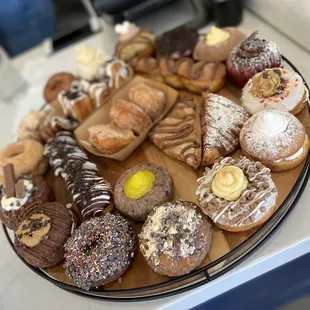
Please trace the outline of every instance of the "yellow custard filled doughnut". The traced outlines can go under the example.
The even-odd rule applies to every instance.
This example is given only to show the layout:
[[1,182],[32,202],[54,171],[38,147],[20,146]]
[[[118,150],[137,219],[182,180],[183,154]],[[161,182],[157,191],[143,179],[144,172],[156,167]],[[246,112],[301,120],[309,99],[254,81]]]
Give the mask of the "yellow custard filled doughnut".
[[156,178],[155,174],[152,171],[148,170],[140,170],[135,173],[129,177],[126,181],[124,185],[124,192],[126,197],[130,199],[138,199],[143,197],[149,192],[153,189]]
[[203,176],[198,179],[198,187],[196,193],[201,210],[219,227],[228,231],[238,232],[245,231],[262,224],[275,212],[276,200],[278,195],[276,187],[271,177],[270,170],[261,163],[253,161],[245,157],[238,159],[234,159],[230,157],[222,158],[222,159],[211,168],[206,168]]

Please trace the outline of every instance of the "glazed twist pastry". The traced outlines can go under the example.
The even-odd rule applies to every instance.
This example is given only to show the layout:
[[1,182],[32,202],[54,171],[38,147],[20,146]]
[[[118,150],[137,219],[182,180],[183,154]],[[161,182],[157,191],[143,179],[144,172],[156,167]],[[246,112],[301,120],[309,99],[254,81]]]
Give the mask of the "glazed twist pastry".
[[185,57],[175,60],[166,57],[162,57],[157,60],[153,58],[149,58],[133,59],[130,63],[134,70],[138,73],[142,73],[156,77],[160,77],[168,84],[175,88],[182,89],[187,89],[194,92],[199,93],[205,90],[212,92],[217,92],[225,85],[226,79],[226,70],[224,64],[215,62],[203,62],[205,61],[194,62],[191,58]]
[[95,164],[90,162],[86,154],[77,146],[76,141],[71,133],[66,131],[63,131],[56,134],[55,138],[51,140],[46,144],[44,152],[49,158],[50,165],[54,170],[55,175],[59,175],[64,179],[67,186],[73,197],[73,199],[80,211],[83,218],[88,218],[94,216],[99,216],[103,213],[107,212],[111,210],[111,194],[109,185],[106,182],[99,174],[99,172]]

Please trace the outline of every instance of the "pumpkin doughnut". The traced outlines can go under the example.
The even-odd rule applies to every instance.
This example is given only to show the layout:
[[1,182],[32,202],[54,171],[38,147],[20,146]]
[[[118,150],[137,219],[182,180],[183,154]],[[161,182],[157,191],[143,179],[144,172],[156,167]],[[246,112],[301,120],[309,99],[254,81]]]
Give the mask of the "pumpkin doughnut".
[[44,96],[45,101],[49,103],[57,99],[58,94],[62,91],[66,91],[70,89],[72,81],[77,80],[77,77],[70,73],[66,72],[60,72],[50,77],[45,86],[43,94]]
[[43,155],[43,145],[37,141],[32,139],[25,139],[6,145],[0,152],[0,183],[4,183],[3,167],[10,163],[14,166],[15,178],[18,178],[22,176],[27,174],[38,175],[43,175],[47,169],[48,163],[46,159]]

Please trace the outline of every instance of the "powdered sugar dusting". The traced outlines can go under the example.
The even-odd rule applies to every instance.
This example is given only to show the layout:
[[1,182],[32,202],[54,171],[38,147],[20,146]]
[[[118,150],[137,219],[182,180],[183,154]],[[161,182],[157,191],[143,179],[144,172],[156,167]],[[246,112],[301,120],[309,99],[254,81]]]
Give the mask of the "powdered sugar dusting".
[[[248,120],[242,129],[240,135],[240,140],[241,146],[249,156],[252,156],[264,162],[271,162],[288,157],[296,153],[303,145],[305,138],[305,130],[303,126],[296,117],[288,112],[273,110],[264,110],[257,113]],[[264,120],[264,115],[271,112],[279,115],[287,120],[287,126],[285,130],[275,135],[268,135],[254,130],[256,122]]]
[[204,103],[203,112],[202,123],[204,131],[203,134],[204,150],[211,149],[218,149],[221,154],[224,155],[233,151],[239,144],[239,135],[242,127],[249,117],[244,108],[236,104],[232,101],[224,97],[214,94],[208,94]]

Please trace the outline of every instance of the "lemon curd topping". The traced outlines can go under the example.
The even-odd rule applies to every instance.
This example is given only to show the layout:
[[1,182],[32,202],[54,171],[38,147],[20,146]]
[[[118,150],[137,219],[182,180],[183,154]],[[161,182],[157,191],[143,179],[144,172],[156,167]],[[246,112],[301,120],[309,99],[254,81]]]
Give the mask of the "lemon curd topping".
[[138,199],[143,197],[153,189],[156,177],[154,173],[152,171],[148,170],[140,170],[135,173],[128,178],[125,182],[124,187],[124,192],[125,196],[129,199]]

